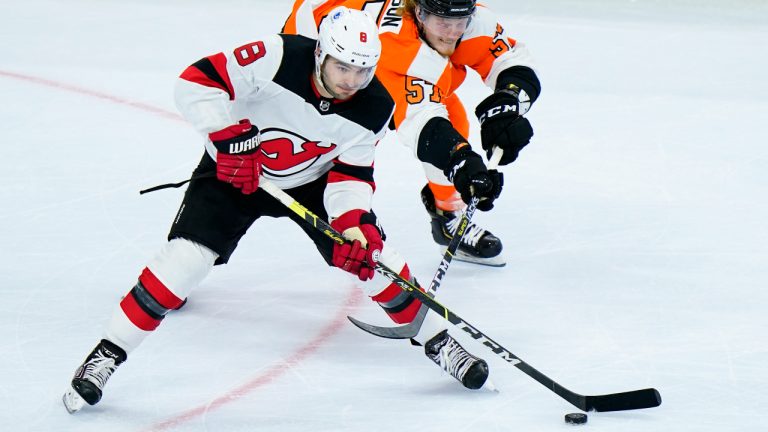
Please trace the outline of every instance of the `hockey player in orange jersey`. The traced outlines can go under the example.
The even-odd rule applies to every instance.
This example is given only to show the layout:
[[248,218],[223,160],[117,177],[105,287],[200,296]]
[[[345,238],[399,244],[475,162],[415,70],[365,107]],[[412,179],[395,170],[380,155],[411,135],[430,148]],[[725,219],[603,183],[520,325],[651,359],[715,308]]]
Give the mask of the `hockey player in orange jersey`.
[[[501,165],[511,164],[533,135],[530,123],[524,116],[541,91],[531,57],[524,45],[511,38],[491,11],[471,0],[297,0],[283,30],[287,33],[297,33],[316,38],[317,27],[331,9],[339,5],[364,10],[376,18],[380,31],[382,43],[382,57],[376,74],[395,101],[396,108],[393,120],[401,142],[410,147],[423,164],[429,184],[422,189],[422,199],[432,219],[432,234],[438,244],[447,245],[458,220],[457,214],[465,205],[470,195],[467,185],[457,184],[448,171],[452,158],[471,149],[466,145],[469,132],[469,123],[463,104],[454,92],[465,79],[468,67],[476,71],[494,93],[480,103],[475,111],[481,123],[482,146],[489,156],[495,145],[504,150]],[[462,239],[456,259],[496,266],[504,265],[501,240],[486,230],[473,223]],[[497,182],[502,183],[501,174],[494,173]],[[481,204],[478,208],[488,211],[490,206]]]

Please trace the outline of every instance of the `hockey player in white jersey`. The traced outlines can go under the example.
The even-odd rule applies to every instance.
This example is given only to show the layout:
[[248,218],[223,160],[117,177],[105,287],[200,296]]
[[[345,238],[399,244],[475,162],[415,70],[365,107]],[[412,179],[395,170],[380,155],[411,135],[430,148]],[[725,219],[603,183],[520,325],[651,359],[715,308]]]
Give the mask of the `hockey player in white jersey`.
[[[320,28],[318,41],[297,35],[273,35],[230,51],[201,59],[182,72],[176,88],[176,103],[183,116],[205,136],[205,151],[172,224],[167,243],[142,271],[136,284],[121,301],[106,328],[102,339],[79,367],[62,399],[70,414],[100,401],[106,381],[148,335],[157,328],[169,311],[179,307],[215,264],[226,264],[248,228],[262,216],[291,218],[312,238],[325,261],[358,277],[362,288],[396,323],[411,323],[421,303],[381,276],[373,277],[377,260],[415,282],[404,259],[384,244],[384,236],[371,209],[375,144],[384,136],[394,108],[394,103],[374,74],[381,50],[377,27],[367,13],[341,8],[332,12]],[[468,353],[445,331],[445,322],[432,313],[414,339],[423,345],[427,356],[469,389],[480,388],[489,376],[486,362]],[[339,246],[258,187],[263,178],[276,184],[318,216],[325,218],[350,241]],[[455,171],[476,185],[477,195],[491,202],[499,189],[483,166],[458,161]]]

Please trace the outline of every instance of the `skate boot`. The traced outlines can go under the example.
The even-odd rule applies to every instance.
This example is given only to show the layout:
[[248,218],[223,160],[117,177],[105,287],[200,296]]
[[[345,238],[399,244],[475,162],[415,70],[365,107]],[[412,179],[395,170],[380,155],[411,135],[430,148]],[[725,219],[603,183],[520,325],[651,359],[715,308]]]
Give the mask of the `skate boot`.
[[65,407],[70,414],[77,412],[87,403],[92,406],[99,402],[102,396],[102,391],[107,381],[118,366],[126,360],[127,356],[124,350],[108,340],[102,339],[83,363],[77,370],[71,382],[71,387],[64,393],[63,400]]
[[489,372],[488,365],[484,360],[474,356],[466,351],[460,344],[447,333],[447,330],[443,330],[431,339],[425,345],[425,354],[429,358],[445,371],[458,380],[468,389],[477,389],[481,388],[488,378]]
[[[488,231],[470,221],[460,243],[454,258],[462,261],[498,267],[507,265],[502,254],[502,244],[501,240]],[[427,184],[421,191],[422,201],[431,218],[432,235],[435,242],[443,246],[448,246],[458,226],[461,216],[461,211],[452,212],[436,209],[434,195]]]

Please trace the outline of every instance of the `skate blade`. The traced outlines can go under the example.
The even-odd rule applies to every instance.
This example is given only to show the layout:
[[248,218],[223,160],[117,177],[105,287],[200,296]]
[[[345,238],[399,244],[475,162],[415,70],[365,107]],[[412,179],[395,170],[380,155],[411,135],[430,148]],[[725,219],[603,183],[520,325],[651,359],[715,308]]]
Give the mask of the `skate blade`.
[[500,393],[499,389],[498,389],[492,381],[491,381],[489,377],[485,382],[481,388],[482,389],[496,393]]
[[[501,254],[494,257],[487,258],[475,257],[460,250],[454,255],[454,259],[459,261],[488,266],[495,267],[502,267],[506,266],[506,261]],[[441,252],[444,254],[447,248],[441,248]]]
[[65,407],[69,414],[73,414],[77,412],[82,409],[86,402],[73,388],[69,388],[62,397],[62,400]]

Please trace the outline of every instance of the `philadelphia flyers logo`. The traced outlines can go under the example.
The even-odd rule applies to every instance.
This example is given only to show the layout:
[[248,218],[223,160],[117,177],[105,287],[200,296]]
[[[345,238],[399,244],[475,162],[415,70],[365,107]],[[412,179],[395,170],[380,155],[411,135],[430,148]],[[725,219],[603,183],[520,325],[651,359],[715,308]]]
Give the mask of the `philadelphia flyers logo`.
[[261,139],[260,150],[265,157],[261,158],[263,170],[274,177],[286,177],[303,171],[314,165],[322,156],[334,150],[337,146],[336,144],[313,141],[287,130],[276,128],[268,128],[260,131]]

